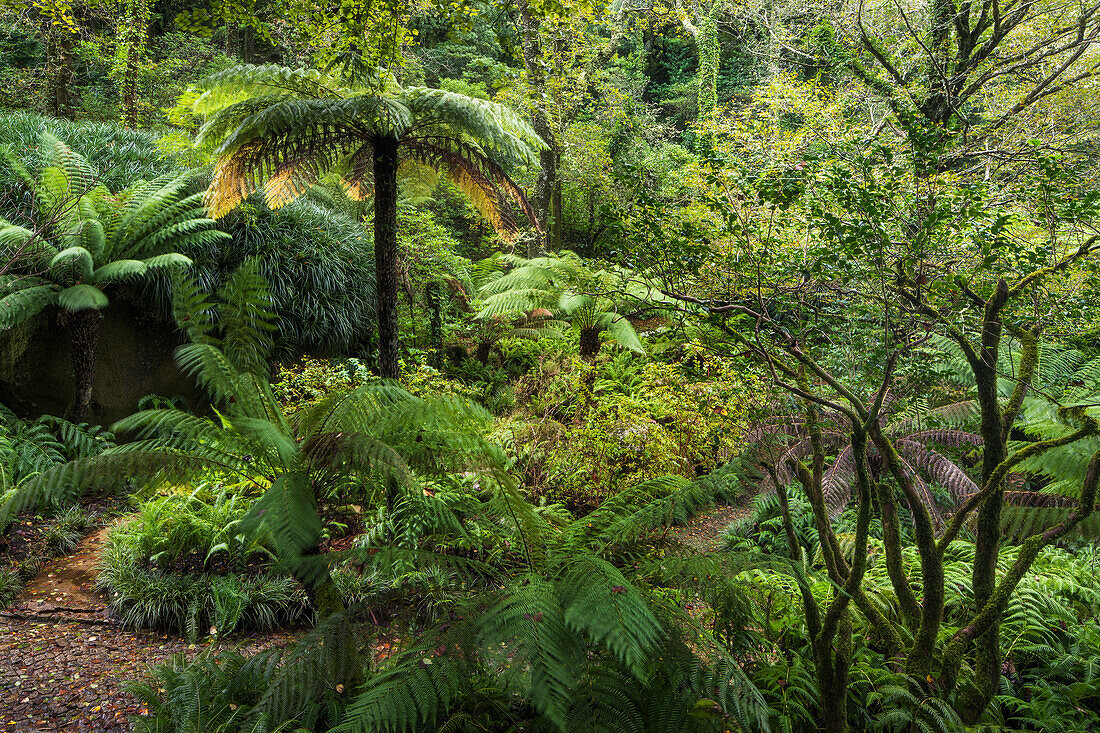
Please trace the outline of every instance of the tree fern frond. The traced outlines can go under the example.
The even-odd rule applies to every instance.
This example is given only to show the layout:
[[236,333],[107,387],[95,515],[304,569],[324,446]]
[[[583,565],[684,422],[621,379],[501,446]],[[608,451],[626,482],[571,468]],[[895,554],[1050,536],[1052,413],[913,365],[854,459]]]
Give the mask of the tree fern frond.
[[638,677],[642,677],[644,667],[649,660],[663,630],[638,592],[614,566],[604,560],[589,556],[583,556],[565,564],[558,579],[559,592],[564,608],[564,622],[569,629],[587,634],[593,641],[604,646],[621,661],[625,668]]
[[91,277],[94,265],[91,253],[82,247],[76,246],[60,251],[50,262],[48,267],[71,267],[78,281],[86,281]]
[[442,90],[414,87],[404,90],[403,98],[416,117],[430,124],[441,124],[462,135],[478,141],[488,151],[508,161],[528,165],[535,162],[531,152],[545,149],[545,144],[526,120],[517,113],[504,105]]
[[525,667],[529,674],[528,693],[535,708],[560,728],[564,729],[576,675],[583,649],[567,630],[562,606],[553,585],[537,575],[528,575],[521,578],[499,602],[486,611],[480,622],[480,628],[488,641],[505,645],[512,657],[506,668],[506,674],[514,679]]
[[72,312],[77,312],[90,309],[104,309],[109,303],[107,296],[99,289],[92,285],[86,284],[78,284],[61,290],[57,295],[57,303],[63,309]]
[[3,296],[0,300],[0,330],[7,329],[36,315],[48,306],[56,304],[58,300],[59,288],[52,284],[28,286]]
[[229,276],[217,293],[222,302],[218,310],[220,327],[224,335],[219,344],[225,356],[238,372],[265,375],[268,370],[268,362],[274,341],[273,334],[277,328],[275,324],[276,316],[269,284],[260,272],[260,260],[251,258]]
[[332,77],[314,69],[297,69],[276,65],[238,65],[205,77],[196,84],[195,89],[203,93],[193,102],[192,109],[197,114],[211,115],[242,99],[260,96],[267,96],[277,99],[292,97],[304,97],[321,98],[331,95],[336,88],[336,84]]
[[460,655],[440,655],[414,650],[398,659],[396,663],[367,682],[349,705],[343,723],[333,729],[334,733],[373,733],[377,731],[400,733],[435,728],[442,717],[457,700],[470,694],[471,671]]
[[510,239],[517,234],[517,226],[508,203],[515,203],[529,220],[538,227],[537,217],[522,191],[497,163],[475,146],[450,136],[418,136],[405,140],[402,149],[405,158],[444,172],[452,183],[465,195],[484,218],[503,236]]
[[[949,490],[954,498],[959,501],[979,490],[977,485],[964,470],[955,463],[941,454],[914,440],[907,439],[895,441],[895,447],[907,463],[929,475],[933,480]],[[934,502],[928,505],[933,512],[935,507]],[[937,438],[929,442],[943,442]]]
[[283,473],[276,479],[241,522],[241,530],[254,531],[262,525],[269,529],[280,549],[280,555],[292,562],[301,556],[314,551],[318,545],[322,528],[312,487],[306,474],[296,473]]
[[645,355],[645,350],[633,325],[626,317],[613,313],[604,313],[599,316],[599,321],[607,335],[624,348],[641,355]]

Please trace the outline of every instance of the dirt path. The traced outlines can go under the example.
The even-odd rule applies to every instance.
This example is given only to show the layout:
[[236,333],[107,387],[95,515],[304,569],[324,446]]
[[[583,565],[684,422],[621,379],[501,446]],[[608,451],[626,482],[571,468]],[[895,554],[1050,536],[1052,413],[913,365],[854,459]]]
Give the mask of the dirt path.
[[54,559],[48,562],[40,573],[26,585],[11,609],[14,613],[31,618],[46,614],[62,616],[69,620],[106,619],[106,599],[94,589],[100,552],[111,527],[103,527],[83,540],[72,554]]
[[96,567],[108,528],[103,528],[83,540],[73,554],[51,560],[27,586],[9,612],[0,613],[0,733],[55,731],[70,733],[129,730],[128,717],[144,712],[137,700],[122,689],[125,682],[143,678],[149,667],[178,652],[191,657],[210,647],[239,648],[244,654],[290,643],[301,634],[293,631],[227,638],[216,643],[191,644],[177,637],[146,631],[123,631],[108,617],[105,598],[94,590]]
[[744,505],[732,506],[719,506],[707,512],[697,515],[685,526],[677,530],[677,536],[684,544],[688,545],[701,552],[713,552],[719,549],[721,545],[721,537],[731,523],[740,518],[752,514],[751,498]]
[[223,648],[238,648],[248,654],[294,641],[301,632],[284,632],[262,636],[230,638],[214,644],[190,644],[180,638],[143,631],[130,632],[111,627],[95,626],[77,622],[59,623],[0,618],[0,729],[3,733],[50,731],[69,733],[129,730],[128,716],[141,714],[144,710],[137,700],[122,689],[125,682],[142,679],[150,666],[178,652],[191,657],[212,646]]

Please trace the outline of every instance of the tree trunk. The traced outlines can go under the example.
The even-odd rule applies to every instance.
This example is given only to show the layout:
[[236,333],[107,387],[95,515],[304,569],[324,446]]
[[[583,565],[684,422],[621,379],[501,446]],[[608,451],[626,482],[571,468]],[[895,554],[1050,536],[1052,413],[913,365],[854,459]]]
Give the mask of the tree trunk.
[[487,340],[478,343],[476,350],[476,357],[479,362],[483,364],[487,364],[490,357],[493,344],[492,340]]
[[42,21],[46,41],[47,81],[47,110],[52,116],[73,119],[72,100],[70,90],[73,76],[72,61],[73,44],[67,30],[53,25],[52,21],[47,17]]
[[139,76],[146,47],[149,16],[149,6],[145,0],[131,0],[127,3],[125,22],[119,30],[119,41],[122,46],[122,57],[118,61],[122,66],[119,82],[121,99],[123,110],[122,125],[135,130],[141,122],[141,112],[139,100]]
[[431,281],[425,285],[425,299],[430,315],[430,325],[429,323],[431,353],[429,357],[429,363],[437,369],[442,368],[443,354],[442,316],[441,288],[438,281]]
[[543,236],[533,239],[526,254],[528,258],[538,257],[545,250],[555,250],[561,247],[561,212],[560,149],[544,100],[548,97],[543,63],[539,21],[532,12],[526,0],[518,0],[523,54],[528,83],[532,91],[532,127],[546,145],[546,149],[540,151],[540,169],[532,199],[532,203],[543,230]]
[[378,350],[378,368],[380,377],[394,379],[400,378],[400,365],[398,354],[397,306],[399,274],[397,268],[397,227],[396,214],[397,194],[398,140],[393,137],[379,137],[374,142],[373,151],[374,155],[373,164],[375,189],[374,242],[376,270],[377,318],[379,339]]
[[65,318],[70,338],[70,353],[73,369],[75,390],[73,403],[70,413],[70,419],[75,422],[80,422],[85,418],[91,403],[95,367],[98,345],[98,338],[101,313],[96,309],[86,309],[73,313],[66,313]]
[[821,729],[827,733],[847,733],[849,729],[846,706],[853,631],[849,613],[845,611],[834,637],[830,640],[822,638],[816,642],[815,666],[820,692],[820,699],[822,706],[822,722]]
[[580,357],[587,359],[591,359],[598,355],[601,347],[600,333],[600,329],[595,327],[585,327],[580,329]]
[[697,103],[698,121],[702,121],[710,117],[717,107],[717,83],[720,59],[720,50],[717,25],[718,1],[713,0],[700,20],[697,42],[699,61],[697,81]]
[[[989,482],[997,467],[1007,456],[1007,432],[999,398],[997,364],[1003,328],[1000,318],[1001,311],[1008,299],[1008,285],[1001,279],[994,294],[987,303],[982,321],[980,360],[970,365],[975,377],[977,399],[981,412],[981,433],[983,440],[983,459],[981,482],[983,487]],[[984,501],[978,510],[975,537],[975,555],[972,578],[975,608],[982,609],[990,599],[997,586],[997,567],[1001,537],[1001,517],[1004,487],[1003,483]],[[960,693],[959,711],[965,723],[973,724],[988,705],[999,685],[1001,670],[1000,637],[1000,621],[998,617],[985,633],[975,639],[974,685]]]
[[310,582],[301,581],[307,597],[316,612],[318,623],[336,614],[346,610],[343,600],[330,574],[326,572],[323,576]]

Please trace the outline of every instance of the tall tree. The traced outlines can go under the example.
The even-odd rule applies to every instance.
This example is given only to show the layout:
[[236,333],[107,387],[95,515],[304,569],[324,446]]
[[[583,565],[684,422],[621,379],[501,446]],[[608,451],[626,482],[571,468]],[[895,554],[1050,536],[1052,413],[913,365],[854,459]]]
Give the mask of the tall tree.
[[[543,250],[556,251],[563,246],[562,166],[563,138],[567,128],[587,106],[593,82],[615,52],[624,35],[624,20],[627,8],[627,2],[619,3],[610,15],[597,15],[584,8],[581,3],[551,11],[533,6],[526,0],[517,0],[517,10],[529,106],[533,127],[544,143],[540,151],[540,169],[533,198],[534,210],[544,226],[545,236],[533,242],[526,255],[533,258]],[[602,27],[609,31],[605,36],[597,33]]]
[[[1042,550],[1076,530],[1095,513],[1100,464],[1095,438],[1100,429],[1092,399],[1065,398],[1041,379],[1040,356],[1050,354],[1042,333],[1063,325],[1066,303],[1094,277],[1096,197],[1080,195],[1092,180],[1073,181],[1068,169],[1049,160],[1040,179],[1021,178],[989,191],[948,173],[917,175],[911,159],[885,147],[838,157],[819,169],[789,168],[779,178],[759,176],[752,184],[735,169],[715,178],[728,188],[712,202],[726,225],[703,270],[670,294],[695,308],[740,352],[762,365],[774,385],[801,403],[804,440],[789,443],[772,464],[796,477],[812,509],[814,528],[834,591],[827,602],[807,591],[802,594],[826,730],[847,731],[846,688],[853,658],[848,627],[857,611],[876,635],[875,647],[920,684],[925,694],[952,702],[964,722],[979,720],[1001,683],[1004,644],[999,631],[1014,592]],[[977,420],[983,458],[971,485],[924,447],[888,427],[882,417],[894,401],[913,407],[900,372],[919,369],[936,337],[962,355],[960,370],[974,387],[970,409]],[[973,602],[953,629],[946,629],[946,576],[952,543],[967,525],[975,526],[975,550],[968,569],[973,579]],[[1014,491],[1011,476],[1018,472],[1043,473],[1039,462],[1073,445],[1073,480],[1060,483],[1057,493]],[[864,586],[870,522],[877,520],[883,530],[880,556],[897,608],[884,609],[869,599]],[[830,506],[843,477],[857,512],[854,549],[839,537]],[[913,459],[932,470],[936,481],[955,490],[955,510],[939,523]],[[1002,526],[1011,514],[1026,514],[1036,505],[1056,508],[1052,513],[1031,512],[1006,569]],[[973,441],[974,437],[935,423],[918,435],[943,446]],[[1044,416],[1027,441],[1019,441],[1020,418],[1028,413]],[[914,554],[907,557],[900,528],[905,507],[911,521]],[[834,454],[835,427],[823,412],[836,416],[846,434]],[[1004,368],[1000,359],[1014,341],[1019,355]],[[1050,230],[1041,233],[1022,222],[1050,220]],[[783,507],[785,530],[793,538],[790,511]]]
[[1100,5],[1084,4],[987,0],[957,4],[951,0],[931,0],[917,12],[890,4],[888,13],[859,4],[857,12],[841,21],[848,31],[848,49],[834,48],[833,63],[845,66],[891,107],[900,128],[913,144],[934,150],[929,166],[984,169],[989,161],[1004,160],[1007,149],[1019,149],[1032,134],[1013,135],[1012,130],[1030,109],[1100,74],[1100,62],[1092,51],[1100,37]]
[[389,75],[348,63],[330,73],[273,66],[238,66],[202,80],[194,111],[208,116],[197,143],[220,142],[214,179],[206,195],[212,217],[221,217],[262,185],[268,206],[277,207],[293,200],[330,171],[339,175],[349,196],[358,201],[373,196],[380,375],[396,379],[400,371],[396,309],[398,290],[397,205],[399,170],[446,176],[503,236],[513,237],[518,229],[508,201],[515,203],[537,227],[537,219],[524,195],[505,170],[507,164],[534,164],[533,152],[545,147],[535,131],[515,113],[502,105],[446,91],[417,87],[403,88]]
[[692,5],[691,12],[681,10],[680,16],[683,27],[695,41],[699,56],[697,75],[697,112],[700,122],[713,114],[717,107],[717,83],[720,60],[720,52],[717,17],[720,10],[721,0],[705,0],[701,3],[696,0]]

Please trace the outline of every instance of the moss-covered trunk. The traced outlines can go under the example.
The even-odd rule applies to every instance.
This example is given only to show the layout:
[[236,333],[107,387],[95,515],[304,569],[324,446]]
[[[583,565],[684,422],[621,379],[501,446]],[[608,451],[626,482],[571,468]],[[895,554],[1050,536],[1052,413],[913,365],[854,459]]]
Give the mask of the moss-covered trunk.
[[73,369],[74,387],[74,397],[69,417],[78,423],[86,417],[91,404],[101,316],[100,310],[86,309],[73,313],[65,313],[65,321],[70,335],[70,355]]
[[579,348],[580,357],[587,359],[591,359],[598,355],[601,348],[600,331],[599,327],[584,327],[580,329]]
[[397,306],[399,275],[397,268],[398,258],[396,206],[398,193],[396,175],[398,164],[398,139],[391,137],[379,137],[374,142],[374,157],[373,162],[375,193],[374,230],[374,243],[376,271],[378,342],[378,372],[382,378],[397,379],[400,375],[400,364],[398,354]]

